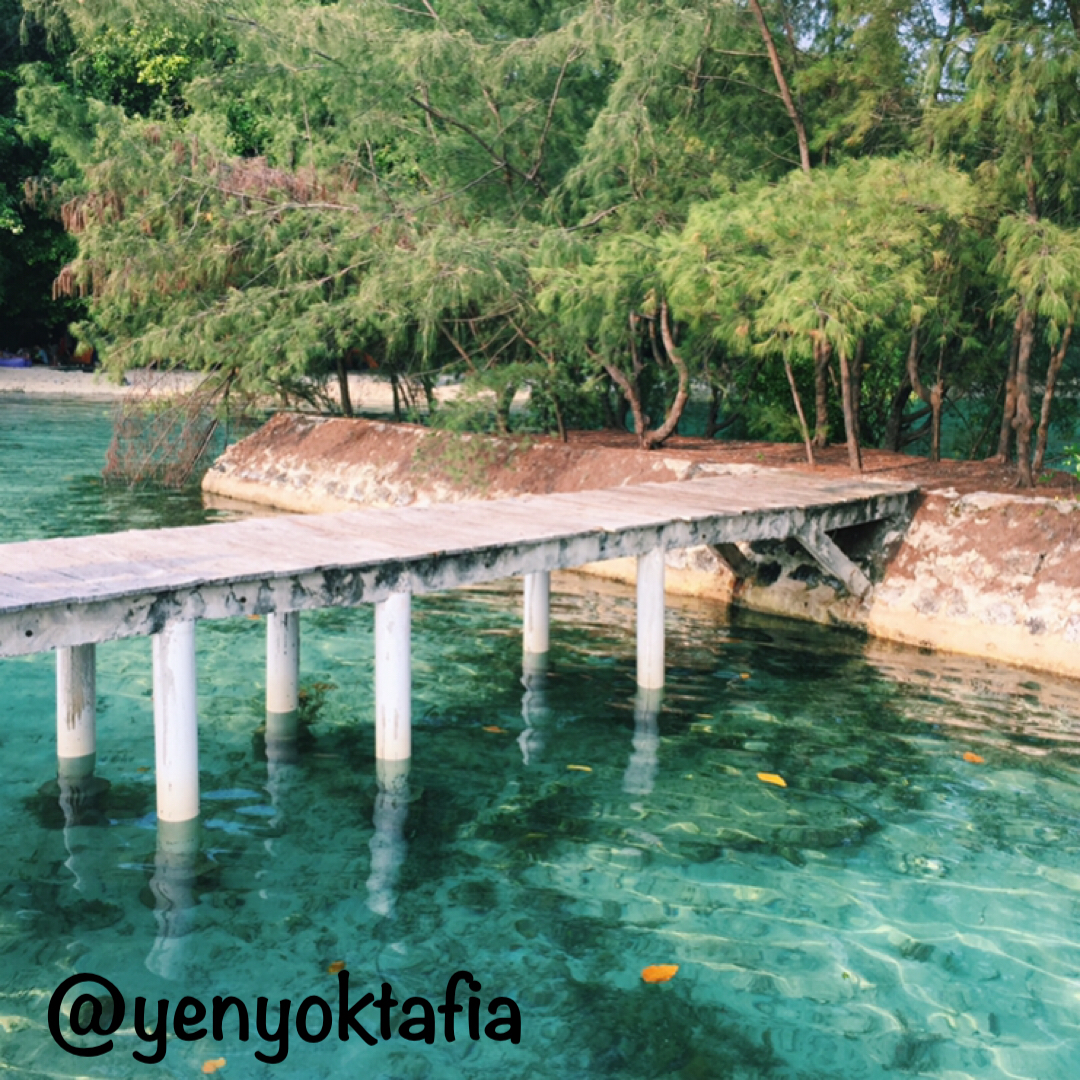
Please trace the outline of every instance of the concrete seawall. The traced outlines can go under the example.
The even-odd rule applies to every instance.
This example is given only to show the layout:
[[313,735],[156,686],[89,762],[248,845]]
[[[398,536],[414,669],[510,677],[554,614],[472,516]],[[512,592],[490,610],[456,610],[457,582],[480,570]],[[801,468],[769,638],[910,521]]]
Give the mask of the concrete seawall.
[[[875,587],[862,602],[850,596],[795,542],[758,542],[724,554],[698,547],[668,555],[668,591],[718,600],[761,612],[863,629],[873,637],[930,649],[966,654],[1080,678],[1080,504],[1075,500],[935,489],[923,492],[910,522],[841,532],[834,539],[867,573]],[[203,480],[206,493],[298,512],[323,512],[365,505],[406,505],[532,493],[587,490],[650,481],[678,483],[693,476],[737,472],[753,483],[755,466],[711,463],[696,455],[568,445],[552,442],[451,435],[414,427],[283,414],[223,455]],[[616,560],[583,568],[585,572],[632,583],[633,560]]]

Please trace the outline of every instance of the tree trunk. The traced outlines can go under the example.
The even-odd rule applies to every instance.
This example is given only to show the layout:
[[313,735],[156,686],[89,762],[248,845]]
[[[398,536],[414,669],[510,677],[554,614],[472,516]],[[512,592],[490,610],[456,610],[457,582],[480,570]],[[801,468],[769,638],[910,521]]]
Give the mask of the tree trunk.
[[496,391],[496,413],[495,417],[497,432],[502,435],[510,435],[510,417],[513,400],[517,389],[516,385],[510,384]]
[[941,461],[941,421],[943,398],[943,388],[939,379],[931,390],[931,436],[930,461],[937,462]]
[[851,369],[845,349],[841,346],[838,350],[841,375],[841,393],[845,424],[849,461],[849,465],[854,471],[862,472],[862,466],[852,382]]
[[631,410],[634,421],[634,429],[641,447],[646,449],[645,434],[646,424],[640,396],[634,382],[616,366],[604,360],[600,360],[602,366],[612,380],[621,390]]
[[938,379],[933,388],[929,388],[922,382],[919,370],[919,346],[918,327],[912,327],[907,362],[907,377],[914,391],[921,400],[930,407],[931,415],[930,429],[931,433],[931,460],[936,461],[940,460],[940,414],[941,406],[940,363],[938,373]]
[[557,434],[560,441],[564,443],[568,443],[568,434],[563,417],[562,410],[556,395],[552,394],[551,399],[557,427]]
[[705,427],[705,438],[710,440],[714,438],[716,434],[718,426],[720,400],[721,394],[721,389],[719,385],[715,384],[711,387],[711,392]]
[[799,148],[800,164],[803,172],[809,176],[811,170],[807,134],[801,117],[797,109],[781,65],[779,56],[758,0],[750,0],[750,5],[768,53],[773,71],[782,100],[795,129]]
[[390,375],[393,403],[394,421],[400,423],[402,419],[399,381],[397,373],[391,370]]
[[910,397],[912,389],[910,378],[905,370],[898,389],[891,400],[884,441],[885,448],[898,453],[901,448],[901,437],[903,425],[903,414]]
[[865,351],[865,338],[860,338],[857,343],[851,367],[853,411],[856,432],[861,436],[861,385]]
[[689,397],[689,375],[687,365],[676,350],[671,332],[666,301],[662,301],[660,311],[661,331],[664,347],[672,364],[678,373],[678,387],[675,398],[661,426],[646,436],[645,448],[650,449],[661,444],[675,431]]
[[812,468],[815,464],[812,442],[801,401],[789,359],[785,355],[784,360],[785,370],[791,390],[803,437],[808,463]]
[[348,374],[345,357],[343,353],[337,356],[337,372],[339,388],[341,409],[344,416],[349,417],[354,416],[349,390]]
[[[687,366],[676,349],[670,328],[667,303],[663,300],[660,310],[661,330],[665,350],[678,375],[678,387],[675,398],[668,410],[662,424],[653,431],[647,430],[649,419],[644,413],[641,397],[639,375],[643,369],[632,337],[631,348],[635,371],[635,378],[631,378],[616,366],[601,358],[590,350],[590,355],[599,362],[612,380],[621,390],[632,411],[635,429],[640,446],[644,449],[651,449],[662,444],[675,430],[689,399],[689,374]],[[636,316],[631,315],[631,332],[636,332]],[[657,363],[662,360],[657,347]]]
[[823,336],[814,340],[815,407],[815,431],[813,439],[814,447],[821,449],[828,445],[828,375],[831,346]]
[[1005,383],[1005,398],[996,455],[991,459],[1003,464],[1008,461],[1013,429],[1013,422],[1016,410],[1016,385],[1017,363],[1020,343],[1023,314],[1016,316]]
[[1030,406],[1030,360],[1033,350],[1035,334],[1035,318],[1029,308],[1023,307],[1020,318],[1020,335],[1016,371],[1016,413],[1012,423],[1016,431],[1017,445],[1018,483],[1028,489],[1034,486],[1031,457],[1031,433],[1034,422]]
[[917,327],[913,327],[910,335],[906,366],[907,378],[912,388],[919,398],[926,404],[930,404],[930,395],[928,390],[922,382],[919,370],[919,335]]
[[1073,320],[1070,318],[1061,340],[1059,347],[1051,356],[1047,374],[1045,391],[1043,397],[1037,434],[1033,471],[1035,478],[1042,472],[1048,436],[1053,395],[1058,375],[1063,364],[1070,341],[1073,328]]
[[433,378],[429,373],[424,373],[420,378],[427,404],[429,416],[434,415],[437,409],[437,399],[435,393],[435,383]]
[[932,413],[931,426],[931,446],[930,459],[934,462],[939,462],[941,458],[941,424],[944,393],[943,372],[943,366],[945,343],[944,340],[939,348],[939,358],[937,368],[935,384],[931,390],[931,409]]

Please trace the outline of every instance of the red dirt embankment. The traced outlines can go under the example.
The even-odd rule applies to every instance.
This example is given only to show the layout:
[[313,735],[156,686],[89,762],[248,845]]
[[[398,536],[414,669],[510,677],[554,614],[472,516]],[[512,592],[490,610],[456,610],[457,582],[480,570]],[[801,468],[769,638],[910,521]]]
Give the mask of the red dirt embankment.
[[[850,597],[794,543],[743,545],[751,570],[738,579],[713,551],[703,548],[669,555],[669,590],[727,600],[756,610],[864,628],[875,637],[1012,662],[1080,678],[1080,484],[1066,473],[1051,474],[1036,492],[1018,492],[1013,469],[988,462],[940,462],[871,450],[865,453],[865,475],[917,483],[924,489],[912,521],[873,537],[840,538],[873,579],[874,591],[861,602]],[[676,482],[719,467],[752,474],[759,467],[807,469],[800,446],[676,439],[658,451],[640,451],[631,435],[576,432],[567,444],[550,439],[462,436],[406,425],[282,414],[225,453],[203,480],[206,492],[299,512],[323,512],[365,505],[397,505],[604,488],[644,482]],[[822,451],[816,472],[851,476],[843,446]],[[634,565],[620,560],[588,569],[608,577],[632,581]]]

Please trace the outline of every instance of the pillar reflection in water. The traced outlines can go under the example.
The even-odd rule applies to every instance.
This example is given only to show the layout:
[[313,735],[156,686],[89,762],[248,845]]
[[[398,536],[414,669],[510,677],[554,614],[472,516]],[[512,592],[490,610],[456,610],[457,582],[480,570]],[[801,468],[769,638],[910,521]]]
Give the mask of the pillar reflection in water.
[[647,795],[651,793],[655,784],[658,767],[659,734],[657,721],[662,699],[662,690],[639,687],[636,694],[634,711],[635,725],[632,752],[624,774],[623,789],[625,793],[633,795]]
[[[266,712],[265,749],[267,765],[267,780],[266,789],[275,812],[273,823],[279,825],[283,822],[283,803],[297,774],[300,755],[298,743],[299,729],[299,712],[295,710],[285,713]],[[268,849],[273,841],[267,840]]]
[[78,778],[66,777],[62,771],[57,776],[59,804],[64,817],[63,837],[68,856],[64,865],[74,878],[73,887],[80,895],[80,900],[97,900],[101,894],[100,881],[91,853],[99,838],[96,826],[104,824],[103,797],[109,786],[107,781],[93,775]]
[[156,939],[145,963],[149,970],[166,979],[181,980],[184,975],[184,939],[194,927],[194,910],[197,906],[196,882],[200,843],[200,823],[198,818],[180,822],[158,821],[154,874],[149,884],[155,903]]
[[396,900],[395,891],[398,876],[407,852],[405,831],[410,793],[409,779],[410,759],[389,760],[380,758],[376,763],[378,789],[373,816],[374,834],[370,842],[371,860],[369,877],[366,883],[369,909],[377,915],[392,917]]
[[527,653],[523,657],[522,685],[526,688],[522,698],[522,716],[525,726],[517,740],[525,765],[536,763],[541,759],[546,740],[546,730],[549,724],[550,710],[548,703],[548,653]]

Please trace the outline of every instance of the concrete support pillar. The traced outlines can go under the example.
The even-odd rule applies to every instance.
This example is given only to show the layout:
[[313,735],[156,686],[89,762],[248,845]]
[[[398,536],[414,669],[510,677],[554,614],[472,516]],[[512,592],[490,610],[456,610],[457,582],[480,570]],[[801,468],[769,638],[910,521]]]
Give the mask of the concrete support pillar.
[[93,774],[96,757],[96,677],[95,646],[91,644],[56,649],[57,726],[58,778],[63,786],[64,782],[75,783]]
[[272,612],[266,616],[267,644],[266,671],[266,707],[268,716],[274,715],[295,714],[299,707],[300,631],[298,612]]
[[534,654],[546,654],[549,650],[550,596],[550,572],[546,571],[524,574],[523,652],[526,658]]
[[664,686],[664,590],[665,556],[663,549],[659,547],[637,558],[637,684],[644,689],[658,689]]
[[152,636],[157,800],[158,821],[177,823],[196,819],[199,813],[199,779],[197,717],[197,683],[195,653],[195,621],[181,621]]
[[391,594],[387,599],[375,604],[375,651],[376,760],[403,760],[411,757],[411,593],[404,591]]

